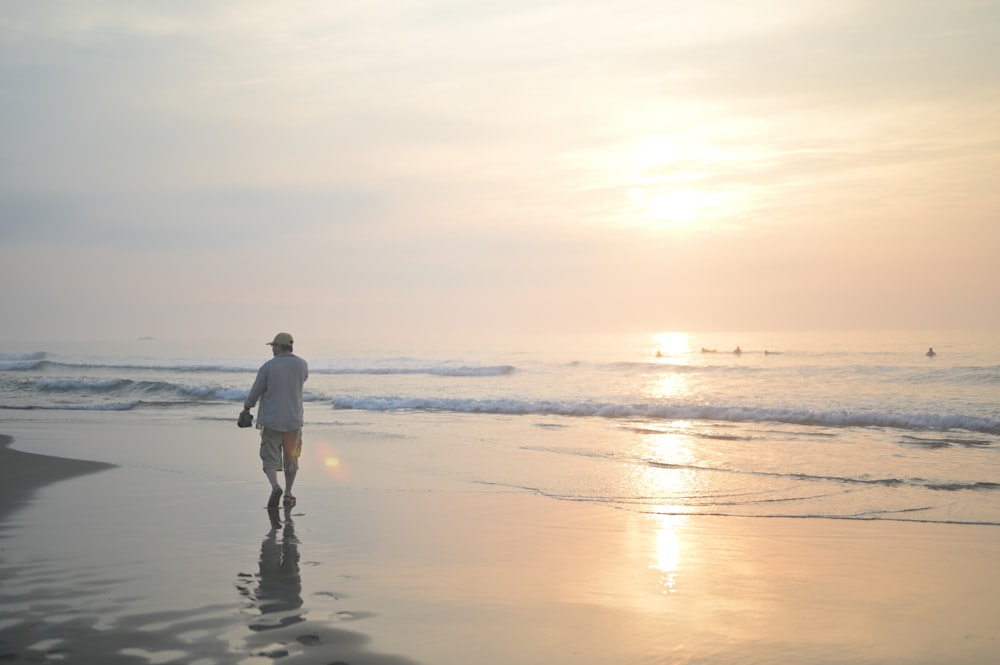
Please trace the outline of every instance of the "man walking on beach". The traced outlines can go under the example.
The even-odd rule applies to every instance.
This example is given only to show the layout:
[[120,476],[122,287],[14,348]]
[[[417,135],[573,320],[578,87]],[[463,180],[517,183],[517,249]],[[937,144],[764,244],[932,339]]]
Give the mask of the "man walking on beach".
[[[263,470],[271,485],[272,490],[268,504],[268,508],[277,508],[283,493],[285,507],[295,506],[296,499],[291,492],[298,468],[298,460],[301,455],[303,415],[303,386],[308,376],[308,366],[305,360],[293,354],[293,338],[289,333],[281,332],[270,343],[274,357],[261,365],[244,405],[244,412],[248,412],[260,401],[256,426],[261,430],[260,456],[263,462]],[[277,471],[284,471],[285,490],[278,484]]]

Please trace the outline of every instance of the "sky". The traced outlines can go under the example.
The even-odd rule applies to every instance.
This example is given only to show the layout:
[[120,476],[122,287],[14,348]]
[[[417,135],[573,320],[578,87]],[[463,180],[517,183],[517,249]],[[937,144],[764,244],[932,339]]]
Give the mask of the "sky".
[[0,0],[0,340],[239,337],[289,330],[299,336],[389,338],[634,331],[1000,328],[1000,4],[994,0],[742,0],[474,0],[259,1]]

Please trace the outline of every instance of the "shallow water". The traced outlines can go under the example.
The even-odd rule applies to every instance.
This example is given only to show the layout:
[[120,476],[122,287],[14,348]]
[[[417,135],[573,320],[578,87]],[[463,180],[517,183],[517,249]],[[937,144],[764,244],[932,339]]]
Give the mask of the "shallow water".
[[[431,477],[652,513],[931,521],[1000,525],[1000,344],[993,335],[954,332],[701,335],[675,333],[582,339],[490,350],[415,349],[346,350],[323,343],[297,349],[311,363],[307,392],[307,435],[326,471],[346,473],[353,450],[335,451],[342,438],[387,450],[412,483]],[[121,422],[137,428],[136,441],[157,436],[147,423],[186,421],[228,424],[233,420],[267,347],[244,345],[254,356],[149,340],[116,346],[74,344],[38,350],[0,349],[0,405],[8,422],[38,431],[49,421]],[[146,447],[110,450],[99,440],[88,442],[86,455],[103,460],[190,470],[189,460],[162,460]],[[932,344],[939,354],[929,359],[923,353]],[[326,466],[342,454],[344,467]],[[743,354],[729,353],[739,343]]]

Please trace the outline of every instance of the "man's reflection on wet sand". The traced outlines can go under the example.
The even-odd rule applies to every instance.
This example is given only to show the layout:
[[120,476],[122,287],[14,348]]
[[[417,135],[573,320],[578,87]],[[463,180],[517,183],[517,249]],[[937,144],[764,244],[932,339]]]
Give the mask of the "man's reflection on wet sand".
[[279,508],[268,508],[270,527],[261,544],[258,574],[254,577],[256,585],[241,585],[240,590],[261,613],[250,623],[249,628],[254,631],[262,631],[292,625],[306,620],[300,611],[303,604],[299,563],[298,540],[295,535],[294,524],[288,509],[284,510],[284,522]]
[[[333,618],[313,606],[312,619],[307,621],[307,610],[303,605],[299,546],[290,509],[268,509],[269,528],[260,546],[259,573],[238,573],[237,589],[246,600],[245,611],[253,614],[249,621],[250,634],[241,634],[238,644],[232,643],[237,652],[257,658],[267,658],[269,663],[288,656],[297,663],[365,663],[383,665],[418,665],[413,661],[397,656],[379,654],[368,650],[370,639],[367,635],[335,626],[347,616],[357,619],[372,615],[364,612],[338,612]],[[336,595],[319,592],[324,597]]]

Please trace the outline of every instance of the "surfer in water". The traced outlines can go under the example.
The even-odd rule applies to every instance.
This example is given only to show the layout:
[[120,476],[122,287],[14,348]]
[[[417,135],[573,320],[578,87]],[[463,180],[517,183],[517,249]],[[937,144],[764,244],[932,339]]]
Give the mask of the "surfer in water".
[[933,348],[934,347],[930,347],[926,353],[926,357],[932,358],[936,356],[937,355]]

